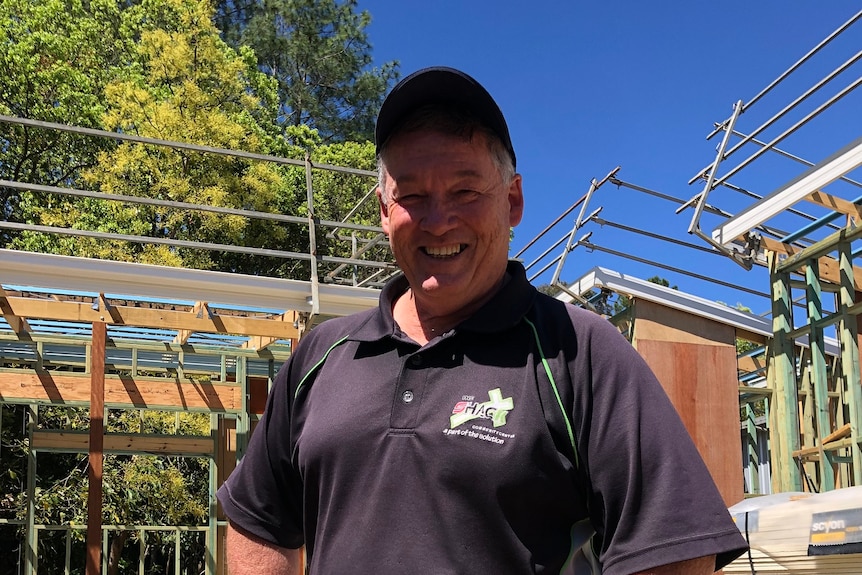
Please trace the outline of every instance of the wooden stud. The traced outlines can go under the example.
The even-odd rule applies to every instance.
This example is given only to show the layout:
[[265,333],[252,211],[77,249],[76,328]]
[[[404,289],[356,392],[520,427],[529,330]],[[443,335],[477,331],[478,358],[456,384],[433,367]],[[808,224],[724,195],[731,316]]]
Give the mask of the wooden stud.
[[105,322],[93,322],[92,327],[92,351],[90,369],[90,411],[88,487],[86,546],[86,575],[101,575],[101,554],[102,532],[101,526],[104,422],[104,411],[106,326]]
[[1,285],[0,288],[0,308],[3,318],[14,332],[22,339],[29,339],[28,335],[32,330],[24,317],[17,315],[10,305],[7,299],[8,294]]
[[772,299],[773,335],[768,374],[769,384],[775,391],[770,428],[773,445],[772,472],[774,491],[801,491],[801,475],[792,457],[792,453],[799,449],[799,432],[797,416],[797,390],[793,343],[786,337],[792,328],[792,317],[789,272],[778,272],[779,260],[776,252],[768,252]]
[[[111,408],[138,408],[196,410],[200,411],[235,412],[241,409],[240,386],[171,378],[121,377],[111,376],[105,378],[104,399]],[[0,402],[13,403],[47,403],[63,405],[88,405],[91,399],[86,376],[65,374],[56,371],[32,372],[18,370],[14,372],[0,372]]]
[[[811,415],[813,419],[811,425],[815,426],[816,436],[821,439],[817,443],[822,446],[823,440],[831,431],[830,409],[828,391],[828,378],[823,327],[817,323],[823,318],[823,304],[818,271],[820,262],[816,259],[809,261],[806,271],[806,292],[808,303],[808,323],[812,325],[809,337],[809,346],[811,357],[810,382],[812,397],[806,399],[813,409]],[[835,489],[835,469],[821,446],[820,461],[820,492]]]

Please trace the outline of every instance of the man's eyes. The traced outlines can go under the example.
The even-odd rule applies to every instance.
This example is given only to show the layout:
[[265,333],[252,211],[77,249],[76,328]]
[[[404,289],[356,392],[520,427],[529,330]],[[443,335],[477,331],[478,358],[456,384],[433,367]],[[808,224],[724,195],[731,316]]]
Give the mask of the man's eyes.
[[[456,201],[468,201],[473,199],[480,195],[480,191],[473,189],[465,188],[453,191],[449,195],[449,199]],[[426,200],[429,196],[427,194],[417,193],[400,194],[396,197],[396,201],[401,204],[416,204]]]
[[424,197],[419,194],[405,194],[403,195],[399,195],[397,198],[398,203],[414,203],[422,199]]

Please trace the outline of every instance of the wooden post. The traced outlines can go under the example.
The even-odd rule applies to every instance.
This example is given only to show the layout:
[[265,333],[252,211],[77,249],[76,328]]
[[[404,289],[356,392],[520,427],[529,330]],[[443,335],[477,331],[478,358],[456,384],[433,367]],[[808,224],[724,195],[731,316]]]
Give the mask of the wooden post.
[[106,324],[102,322],[93,322],[92,327],[92,342],[90,367],[91,385],[90,410],[88,492],[86,550],[86,575],[101,575],[102,524],[101,520],[102,502],[104,415]]
[[773,338],[771,346],[768,373],[769,385],[774,391],[770,423],[770,433],[772,464],[773,492],[802,491],[802,476],[793,456],[793,452],[800,449],[800,442],[797,379],[794,344],[787,335],[793,328],[791,300],[790,272],[779,269],[782,263],[775,252],[768,252],[772,298]]
[[805,399],[814,408],[812,425],[816,425],[816,444],[819,448],[820,492],[836,489],[832,455],[823,449],[823,439],[832,432],[831,410],[828,392],[829,382],[827,361],[825,349],[823,327],[817,323],[824,317],[818,259],[812,258],[808,263],[806,270],[806,289],[808,304],[808,322],[811,326],[809,337],[809,347],[811,355],[810,371],[812,396]]
[[853,475],[851,485],[862,485],[862,449],[859,444],[862,439],[862,389],[860,389],[860,348],[858,338],[857,321],[846,311],[856,303],[856,295],[852,264],[853,258],[850,241],[839,245],[841,279],[840,308],[842,319],[839,323],[842,365],[846,392],[846,402],[849,415],[852,442],[849,446],[851,470]]

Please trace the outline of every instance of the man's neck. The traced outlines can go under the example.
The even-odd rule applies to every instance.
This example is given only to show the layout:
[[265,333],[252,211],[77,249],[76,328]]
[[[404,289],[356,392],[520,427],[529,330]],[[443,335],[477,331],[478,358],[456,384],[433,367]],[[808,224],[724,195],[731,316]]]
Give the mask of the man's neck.
[[506,272],[496,287],[482,298],[461,309],[452,311],[444,310],[440,313],[435,313],[431,306],[425,305],[410,287],[397,298],[393,306],[393,317],[402,332],[421,345],[425,344],[452,329],[475,313],[501,289],[511,278]]

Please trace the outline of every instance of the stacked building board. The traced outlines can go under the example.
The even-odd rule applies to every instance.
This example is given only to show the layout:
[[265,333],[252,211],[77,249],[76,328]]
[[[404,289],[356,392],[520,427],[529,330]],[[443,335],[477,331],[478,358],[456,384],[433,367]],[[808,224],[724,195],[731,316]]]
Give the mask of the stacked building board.
[[727,574],[756,574],[760,575],[783,574],[836,574],[859,575],[862,571],[862,485],[817,494],[801,493],[784,493],[748,499],[729,509],[740,530],[749,541],[751,552],[740,557],[723,571]]

